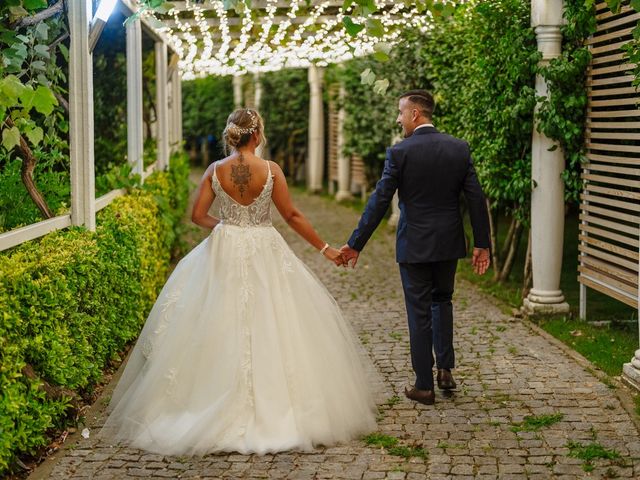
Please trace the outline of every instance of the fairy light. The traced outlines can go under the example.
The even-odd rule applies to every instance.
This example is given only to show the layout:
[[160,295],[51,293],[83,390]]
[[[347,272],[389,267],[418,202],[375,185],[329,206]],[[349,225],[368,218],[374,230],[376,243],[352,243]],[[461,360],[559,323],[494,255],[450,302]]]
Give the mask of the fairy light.
[[[418,13],[413,6],[407,7],[404,2],[390,2],[382,0],[375,0],[378,11],[374,18],[379,19],[383,26],[383,36],[373,38],[364,30],[351,38],[342,25],[344,13],[340,11],[333,17],[320,19],[330,4],[329,0],[315,4],[313,8],[303,10],[307,18],[291,31],[291,27],[296,20],[305,0],[293,0],[284,18],[280,20],[274,33],[275,16],[278,10],[276,0],[267,0],[265,9],[260,10],[260,30],[254,38],[251,34],[255,27],[250,8],[245,8],[241,15],[241,27],[235,44],[229,29],[229,15],[221,0],[209,0],[204,4],[187,0],[182,11],[191,11],[193,19],[181,19],[177,9],[169,10],[174,22],[166,28],[166,34],[172,47],[180,56],[179,66],[185,79],[212,74],[219,75],[235,75],[247,73],[271,71],[289,67],[307,67],[313,63],[320,66],[344,61],[373,53],[375,45],[380,42],[394,46],[399,40],[401,30],[408,27],[426,31],[433,20],[430,12]],[[209,19],[204,16],[204,10],[212,11],[217,19],[217,28],[212,27]],[[367,18],[353,17],[355,23],[364,23]]]

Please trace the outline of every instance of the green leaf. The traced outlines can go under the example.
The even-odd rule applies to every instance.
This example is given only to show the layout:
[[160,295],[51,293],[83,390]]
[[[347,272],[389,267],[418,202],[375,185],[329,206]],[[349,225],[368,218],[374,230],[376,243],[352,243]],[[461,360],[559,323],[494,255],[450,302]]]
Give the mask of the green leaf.
[[374,92],[381,95],[385,94],[388,88],[390,83],[388,79],[384,78],[386,79],[377,80],[374,84],[373,88]]
[[345,13],[351,6],[354,3],[353,0],[345,0],[343,3],[342,8],[342,12]]
[[58,46],[65,60],[68,62],[69,58],[69,51],[67,47],[62,43],[59,43]]
[[31,62],[28,66],[33,70],[45,71],[46,69],[46,65],[43,61],[39,60],[38,60]]
[[0,80],[0,101],[7,106],[17,103],[18,97],[22,91],[26,88],[15,75],[7,75],[6,77]]
[[38,23],[35,30],[37,38],[45,42],[48,38],[49,31],[49,27],[47,23],[43,22],[39,22],[41,23]]
[[382,52],[388,55],[391,51],[393,46],[389,43],[385,42],[379,42],[374,45],[374,51],[378,52]]
[[49,59],[50,57],[49,49],[48,45],[43,44],[39,44],[34,47],[35,52],[41,57]]
[[375,80],[376,76],[369,68],[367,69],[361,73],[361,83],[364,84],[372,85]]
[[383,24],[381,20],[374,18],[369,18],[366,22],[367,33],[373,36],[378,37],[382,37],[385,33]]
[[20,133],[17,127],[13,127],[2,130],[2,144],[6,150],[11,151],[15,146],[19,144],[20,140]]
[[632,7],[636,12],[640,12],[640,0],[631,0],[630,4]]
[[35,91],[34,104],[35,109],[40,113],[45,115],[49,115],[52,113],[54,106],[58,104],[57,100],[50,89],[44,86],[38,86]]
[[350,36],[354,37],[361,31],[365,28],[363,25],[358,24],[354,23],[350,16],[345,16],[343,19],[343,23],[345,26],[347,32]]
[[23,4],[26,9],[30,10],[34,10],[46,8],[48,4],[47,0],[23,0]]
[[376,60],[380,62],[385,62],[389,60],[390,59],[389,55],[385,53],[380,51],[377,51],[373,53],[373,58]]
[[44,134],[43,129],[37,126],[33,128],[25,130],[25,134],[29,140],[33,145],[37,145],[38,144],[42,141]]
[[21,18],[29,15],[29,12],[26,10],[21,6],[10,6],[9,8],[9,12],[10,14],[13,18],[13,20]]
[[27,86],[22,92],[19,96],[20,102],[22,106],[25,113],[27,113],[32,109],[34,105],[34,101],[36,93],[31,87]]

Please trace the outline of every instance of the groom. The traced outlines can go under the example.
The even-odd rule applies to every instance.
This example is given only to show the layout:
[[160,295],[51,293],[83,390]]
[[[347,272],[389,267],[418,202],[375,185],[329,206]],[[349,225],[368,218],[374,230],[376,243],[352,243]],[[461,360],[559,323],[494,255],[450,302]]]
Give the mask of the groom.
[[[355,267],[359,254],[386,213],[396,190],[399,196],[400,218],[397,230],[396,259],[399,264],[408,318],[412,366],[416,376],[415,385],[405,389],[405,396],[428,406],[435,402],[432,350],[435,346],[438,387],[447,391],[456,387],[451,371],[454,366],[452,298],[457,260],[466,256],[465,238],[459,204],[460,194],[464,193],[468,205],[474,237],[472,263],[475,273],[484,274],[490,263],[488,214],[484,196],[473,166],[469,147],[466,142],[439,132],[431,123],[435,104],[432,95],[424,90],[411,90],[400,96],[397,123],[402,127],[405,139],[387,150],[383,174],[367,204],[363,215],[348,242],[341,250],[344,261]],[[432,327],[432,304],[434,322]]]

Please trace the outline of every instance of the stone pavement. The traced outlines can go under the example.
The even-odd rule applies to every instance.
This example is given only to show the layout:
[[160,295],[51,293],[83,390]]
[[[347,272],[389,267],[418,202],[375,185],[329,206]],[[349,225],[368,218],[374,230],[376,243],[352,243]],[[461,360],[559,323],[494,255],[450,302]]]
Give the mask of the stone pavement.
[[[608,387],[556,345],[521,322],[504,314],[493,302],[469,284],[459,280],[454,300],[455,307],[458,392],[448,397],[438,392],[435,406],[428,407],[412,403],[401,394],[411,377],[407,327],[398,270],[394,260],[394,234],[387,227],[380,227],[364,251],[356,270],[337,269],[285,226],[274,209],[277,227],[298,255],[316,272],[338,301],[382,375],[388,392],[379,402],[378,432],[398,440],[398,445],[424,449],[424,454],[406,458],[407,449],[386,450],[379,446],[368,446],[361,440],[308,453],[290,452],[267,456],[219,454],[190,458],[167,457],[81,438],[29,478],[73,479],[174,478],[397,479],[530,478],[640,478],[640,438],[631,418]],[[356,212],[321,198],[297,193],[294,200],[326,240],[336,246],[344,242],[359,218]],[[601,446],[620,458],[585,460],[571,455],[579,451],[579,445],[592,445],[591,454]],[[103,422],[100,409],[86,420],[94,433]]]

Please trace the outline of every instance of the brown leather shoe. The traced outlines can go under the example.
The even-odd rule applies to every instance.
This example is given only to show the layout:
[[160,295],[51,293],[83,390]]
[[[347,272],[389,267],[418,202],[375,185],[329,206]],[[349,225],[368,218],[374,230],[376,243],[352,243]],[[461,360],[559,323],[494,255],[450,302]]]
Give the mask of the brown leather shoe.
[[438,387],[442,390],[451,390],[456,389],[456,384],[454,380],[450,371],[445,369],[437,369],[437,383]]
[[410,388],[406,386],[404,392],[406,397],[417,402],[421,403],[425,405],[433,405],[435,402],[435,394],[433,390],[420,390],[412,386]]

